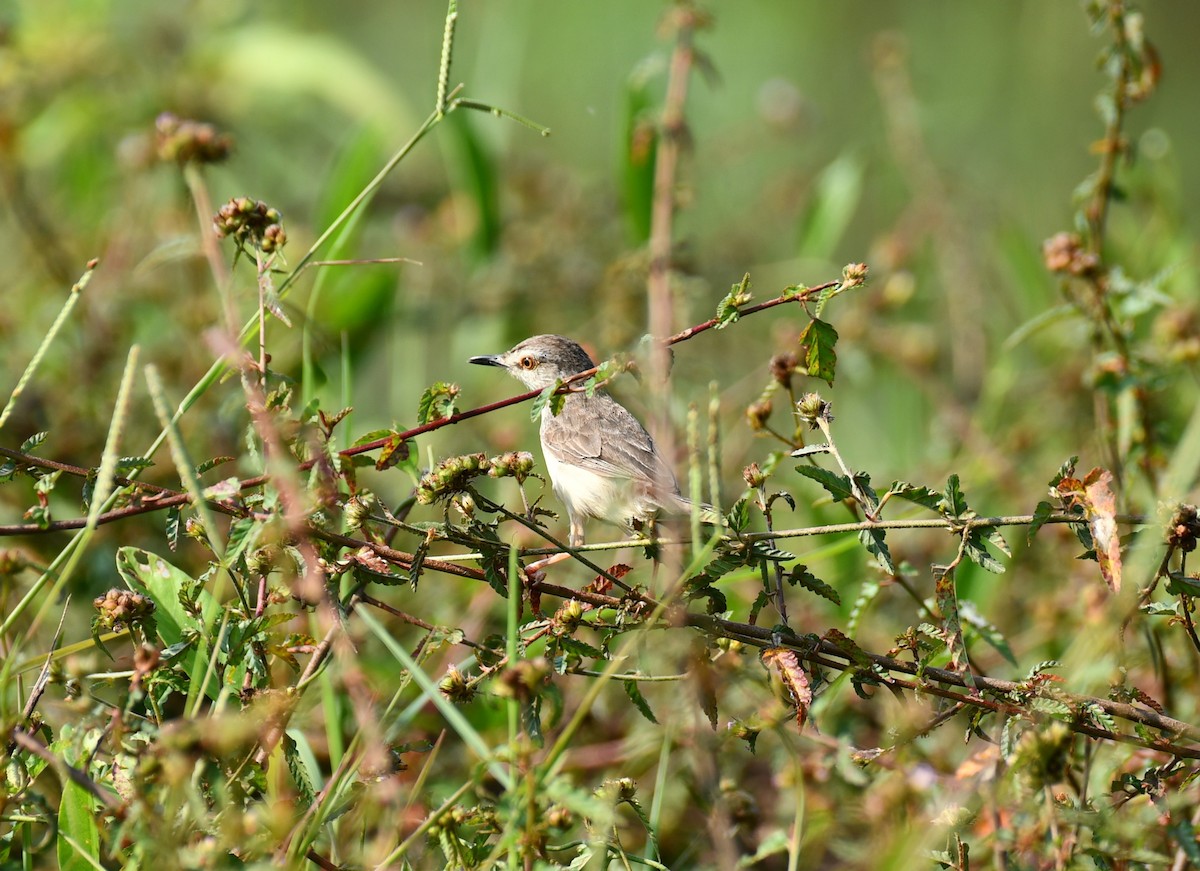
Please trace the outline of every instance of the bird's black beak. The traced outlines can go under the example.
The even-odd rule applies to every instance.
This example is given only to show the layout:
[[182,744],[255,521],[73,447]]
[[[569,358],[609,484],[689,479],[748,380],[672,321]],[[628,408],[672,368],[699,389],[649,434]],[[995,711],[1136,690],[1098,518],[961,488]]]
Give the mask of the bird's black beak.
[[495,366],[503,368],[505,364],[500,359],[501,355],[482,355],[469,358],[468,362],[473,364]]

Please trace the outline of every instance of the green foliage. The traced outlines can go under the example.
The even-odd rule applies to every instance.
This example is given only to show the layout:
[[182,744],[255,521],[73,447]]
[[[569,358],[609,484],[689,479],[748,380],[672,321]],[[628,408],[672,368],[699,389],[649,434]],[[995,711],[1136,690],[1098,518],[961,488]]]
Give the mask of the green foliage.
[[[1087,4],[1103,48],[1098,130],[1073,127],[1079,76],[1044,77],[1026,55],[1050,43],[1079,70],[1082,21],[1063,15],[993,17],[945,6],[871,34],[854,4],[821,10],[827,35],[805,57],[829,73],[814,90],[782,34],[812,32],[812,8],[786,3],[734,24],[693,3],[619,3],[606,14],[565,3],[494,14],[454,2],[366,8],[352,21],[332,5],[161,8],[132,0],[63,17],[55,5],[20,0],[5,37],[3,275],[8,401],[0,415],[0,705],[6,730],[0,862],[4,867],[552,867],[917,866],[1106,867],[1197,863],[1194,669],[1197,509],[1180,501],[1200,464],[1195,409],[1197,286],[1186,208],[1195,201],[1177,120],[1188,116],[1192,59],[1164,40],[1175,83],[1145,130],[1135,109],[1156,91],[1161,12],[1107,0]],[[609,361],[571,391],[607,390],[642,333],[647,272],[665,280],[674,365],[668,383],[616,383],[700,509],[624,528],[587,524],[587,545],[556,563],[565,523],[526,422],[463,371],[471,349],[561,330]],[[1073,204],[1045,170],[1092,141],[1097,162]],[[509,109],[473,99],[496,86],[556,125],[556,139]],[[1030,74],[985,83],[988,51]],[[534,422],[566,401],[558,382],[530,403]],[[617,109],[607,92],[654,43]],[[148,393],[120,360],[153,359]],[[164,93],[221,120],[180,119]],[[1047,214],[1071,225],[1036,249]],[[436,92],[427,59],[443,40]],[[850,53],[872,66],[841,79]],[[952,89],[977,95],[967,118]],[[993,135],[962,145],[980,121]],[[715,67],[730,87],[703,88]]]

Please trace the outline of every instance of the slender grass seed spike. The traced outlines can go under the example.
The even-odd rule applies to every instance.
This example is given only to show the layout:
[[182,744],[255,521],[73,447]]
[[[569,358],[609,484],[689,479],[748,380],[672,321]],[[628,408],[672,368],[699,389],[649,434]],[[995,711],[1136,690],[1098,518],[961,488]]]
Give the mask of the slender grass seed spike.
[[[690,513],[693,504],[681,495],[675,476],[641,422],[600,387],[589,397],[584,391],[567,394],[558,415],[553,415],[548,402],[541,415],[540,438],[545,463],[555,492],[566,507],[570,525],[570,545],[583,545],[585,520],[595,518],[630,527],[650,521],[660,513],[674,515]],[[570,376],[593,368],[595,364],[578,343],[558,335],[539,335],[526,339],[505,353],[471,357],[469,363],[502,367],[531,389],[544,389]]]

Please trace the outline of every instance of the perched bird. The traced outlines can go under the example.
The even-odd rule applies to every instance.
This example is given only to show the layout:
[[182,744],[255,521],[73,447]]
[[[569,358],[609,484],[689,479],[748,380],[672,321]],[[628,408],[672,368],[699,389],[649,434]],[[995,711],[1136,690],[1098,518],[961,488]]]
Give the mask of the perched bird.
[[[568,511],[571,546],[583,544],[585,519],[596,518],[623,525],[651,520],[658,514],[686,514],[692,510],[692,503],[681,495],[674,474],[647,431],[631,413],[600,388],[590,396],[582,392],[568,393],[557,416],[547,406],[542,412],[540,430],[541,447],[554,490]],[[539,335],[526,339],[505,353],[471,357],[469,363],[502,367],[531,389],[542,389],[596,365],[578,343],[558,335]],[[710,515],[713,509],[703,506]]]

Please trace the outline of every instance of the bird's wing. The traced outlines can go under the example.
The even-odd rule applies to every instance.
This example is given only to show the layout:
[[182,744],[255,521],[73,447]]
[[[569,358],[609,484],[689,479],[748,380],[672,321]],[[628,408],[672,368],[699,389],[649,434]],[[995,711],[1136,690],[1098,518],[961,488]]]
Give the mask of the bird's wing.
[[630,412],[606,394],[596,393],[591,398],[581,394],[569,395],[559,416],[545,416],[543,423],[543,443],[559,461],[576,466],[606,477],[619,478],[636,478],[657,482],[670,493],[678,493],[678,488],[673,473],[656,451],[651,437]]

